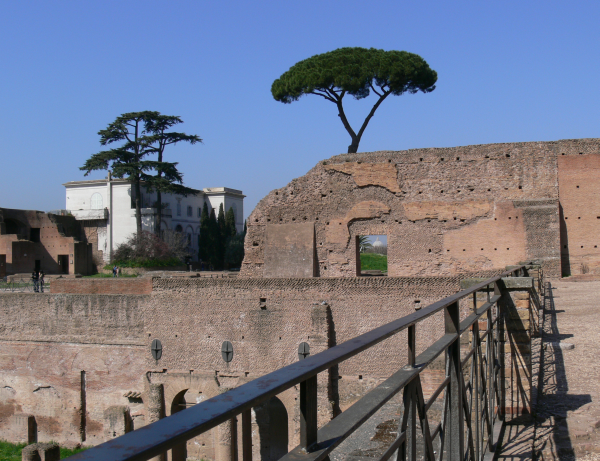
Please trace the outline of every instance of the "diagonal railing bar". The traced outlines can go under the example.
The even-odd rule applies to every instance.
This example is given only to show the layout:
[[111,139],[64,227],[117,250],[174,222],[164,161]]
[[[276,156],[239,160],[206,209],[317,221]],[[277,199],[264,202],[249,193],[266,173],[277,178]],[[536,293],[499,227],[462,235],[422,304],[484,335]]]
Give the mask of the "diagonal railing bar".
[[[490,450],[494,424],[501,418],[504,398],[503,377],[503,344],[499,340],[500,320],[499,301],[505,290],[501,278],[524,272],[525,266],[513,266],[509,270],[434,303],[416,312],[388,323],[317,354],[287,366],[163,419],[71,457],[72,461],[92,460],[145,461],[242,414],[242,430],[243,461],[251,461],[250,410],[285,390],[300,384],[301,430],[301,445],[284,456],[284,460],[323,460],[336,447],[401,390],[405,392],[405,410],[399,435],[381,459],[385,461],[394,453],[408,454],[415,460],[416,420],[418,416],[423,434],[424,452],[428,459],[434,460],[433,441],[439,436],[440,446],[438,461],[447,456],[452,461],[467,457],[480,460],[486,450],[482,448],[484,428]],[[324,426],[317,430],[316,407],[316,375],[405,330],[409,332],[409,365],[398,371]],[[416,324],[439,312],[444,312],[446,332],[422,353],[415,357]],[[426,403],[423,396],[419,374],[442,353],[446,353],[446,379]],[[458,338],[470,328],[476,332],[470,354],[474,376],[466,387]],[[471,295],[476,302],[478,290],[486,293],[488,302],[472,311],[463,321],[459,321],[459,301]],[[426,411],[444,390],[442,420],[431,433]],[[488,322],[485,363],[481,356],[481,340],[476,322],[486,313]],[[475,407],[481,406],[473,421],[473,395],[475,391]],[[471,403],[467,399],[467,388],[471,394]],[[472,433],[474,424],[479,435]],[[474,443],[478,448],[476,457]],[[496,399],[496,408],[491,404]],[[494,311],[498,314],[492,319]]]
[[437,341],[416,358],[416,366],[412,368],[403,368],[365,395],[346,410],[322,427],[317,434],[317,444],[313,451],[308,452],[301,447],[297,447],[281,458],[282,461],[301,460],[319,461],[323,459],[386,403],[405,387],[409,383],[450,345],[457,339],[457,335],[445,335]]
[[430,431],[425,404],[423,392],[421,384],[420,375],[416,380],[416,391],[417,405],[421,427],[425,446],[426,460],[434,461],[435,457],[433,446],[433,439]]

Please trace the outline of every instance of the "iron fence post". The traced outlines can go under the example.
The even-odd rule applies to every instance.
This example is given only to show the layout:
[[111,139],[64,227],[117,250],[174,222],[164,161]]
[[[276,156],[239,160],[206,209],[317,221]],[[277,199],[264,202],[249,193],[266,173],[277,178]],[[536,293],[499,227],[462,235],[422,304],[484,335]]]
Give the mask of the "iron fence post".
[[251,409],[247,409],[242,414],[242,461],[252,461],[252,443],[251,420]]
[[447,374],[450,378],[449,391],[449,411],[445,437],[447,455],[449,461],[463,461],[464,451],[464,414],[462,398],[463,394],[462,383],[462,376],[460,348],[460,318],[459,303],[456,302],[445,308],[445,334],[453,334],[457,336],[455,340],[447,350],[448,360],[448,367]]
[[300,444],[307,452],[311,451],[311,446],[317,442],[317,432],[318,428],[317,421],[317,376],[315,375],[300,383]]

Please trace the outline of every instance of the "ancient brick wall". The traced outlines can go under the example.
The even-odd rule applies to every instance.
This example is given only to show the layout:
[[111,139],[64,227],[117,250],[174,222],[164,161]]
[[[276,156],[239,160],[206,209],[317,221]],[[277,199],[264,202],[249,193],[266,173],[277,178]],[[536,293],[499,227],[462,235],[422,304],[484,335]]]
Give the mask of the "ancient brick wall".
[[53,279],[50,289],[52,293],[89,294],[150,294],[152,291],[152,278],[109,278],[87,279],[72,279],[64,278],[62,279]]
[[25,273],[32,273],[37,260],[39,267],[48,274],[77,273],[84,275],[91,273],[92,246],[87,243],[79,225],[73,217],[53,215],[38,211],[24,210],[0,209],[0,255],[6,255],[6,274]]
[[[253,277],[273,276],[278,273],[289,276],[289,267],[284,256],[275,261],[267,256],[281,248],[294,263],[295,276],[336,277],[357,276],[356,239],[358,235],[388,235],[388,273],[392,276],[452,275],[483,269],[496,269],[518,261],[536,259],[542,261],[547,276],[560,276],[560,235],[559,200],[571,210],[585,202],[568,195],[570,182],[585,170],[568,161],[576,156],[582,166],[590,158],[600,158],[600,142],[596,138],[547,142],[497,144],[435,149],[421,149],[338,155],[320,163],[305,175],[266,196],[249,217],[242,276]],[[275,229],[285,226],[314,226],[314,244],[317,262],[313,269],[309,258],[304,258],[304,267],[299,265],[300,256],[311,242],[309,238],[291,245],[269,237],[280,234]],[[585,241],[576,231],[567,245],[594,249],[595,243]],[[573,164],[573,172],[562,176],[559,194],[559,169]],[[580,190],[588,202],[596,200],[592,189]],[[595,256],[580,256],[589,260],[588,267]],[[587,214],[597,213],[587,206]],[[574,213],[583,218],[582,210]]]
[[39,441],[97,444],[107,439],[105,411],[113,405],[129,405],[135,411],[139,405],[124,396],[130,391],[144,391],[144,369],[142,357],[145,340],[140,306],[143,296],[54,295],[46,294],[5,294],[0,294],[0,345],[0,433],[2,438],[10,438],[14,431],[14,414],[23,413],[35,415]]
[[[148,395],[151,383],[164,385],[164,408],[167,415],[298,360],[298,345],[307,341],[313,354],[409,313],[458,290],[459,278],[388,278],[312,279],[154,279],[151,293],[144,295],[57,294],[0,294],[0,433],[10,438],[13,414],[34,414],[39,428],[39,440],[94,444],[121,434],[125,427],[137,428],[148,421]],[[400,334],[319,377],[320,419],[322,423],[340,409],[344,409],[406,362],[406,334]],[[298,442],[298,390],[293,388],[278,396],[288,416],[289,447]],[[437,314],[418,326],[418,352],[429,345],[443,331],[443,318]],[[214,459],[218,439],[213,431],[188,443],[188,455]],[[431,392],[444,374],[439,368],[424,378],[426,392]],[[222,359],[221,346],[226,339],[233,344],[234,358],[229,364]],[[153,360],[150,348],[154,338],[162,342],[162,358]],[[91,280],[70,280],[78,293],[89,289]],[[260,410],[254,422],[257,435],[266,423]],[[127,280],[106,280],[118,284]]]
[[581,154],[567,155],[558,155],[561,214],[561,251],[564,275],[592,273],[600,273],[600,208],[600,156],[582,150]]

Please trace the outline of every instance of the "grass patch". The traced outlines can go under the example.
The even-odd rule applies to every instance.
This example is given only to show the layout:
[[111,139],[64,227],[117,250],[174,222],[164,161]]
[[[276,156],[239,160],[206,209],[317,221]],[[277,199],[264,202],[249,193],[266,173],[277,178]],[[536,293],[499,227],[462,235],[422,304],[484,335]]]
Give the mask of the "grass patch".
[[381,255],[373,253],[360,253],[361,270],[379,270],[383,272],[387,272],[387,255]]
[[[22,457],[21,450],[27,445],[23,443],[17,444],[12,444],[8,442],[0,440],[0,461],[21,461]],[[61,459],[63,459],[85,450],[85,448],[69,449],[64,448],[60,448]]]
[[167,259],[136,259],[124,261],[115,261],[112,263],[104,266],[104,269],[111,270],[115,265],[119,267],[125,268],[150,267],[171,267],[180,266],[184,263],[178,258],[169,258]]
[[[95,274],[87,276],[82,276],[82,278],[112,278],[114,274],[110,273],[97,273],[99,274]],[[122,277],[129,278],[133,278],[137,277],[137,274],[127,274],[123,273],[118,277],[120,278],[124,278]]]

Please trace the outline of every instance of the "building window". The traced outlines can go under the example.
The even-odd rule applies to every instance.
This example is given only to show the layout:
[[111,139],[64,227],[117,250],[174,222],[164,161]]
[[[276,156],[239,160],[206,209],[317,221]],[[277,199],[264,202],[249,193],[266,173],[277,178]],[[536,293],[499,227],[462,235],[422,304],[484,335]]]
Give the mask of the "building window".
[[192,246],[192,236],[189,232],[187,235],[188,246]]
[[192,217],[193,213],[193,211],[192,206],[188,206],[187,209],[187,215],[188,217]]
[[103,208],[103,199],[101,194],[99,193],[94,193],[91,197],[91,209],[98,210]]
[[199,219],[201,216],[202,212],[202,208],[200,207],[199,206],[197,210],[198,215],[197,215]]
[[177,216],[181,216],[181,204],[179,201],[177,204]]

